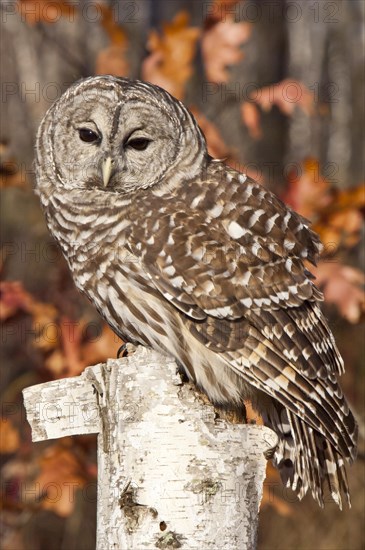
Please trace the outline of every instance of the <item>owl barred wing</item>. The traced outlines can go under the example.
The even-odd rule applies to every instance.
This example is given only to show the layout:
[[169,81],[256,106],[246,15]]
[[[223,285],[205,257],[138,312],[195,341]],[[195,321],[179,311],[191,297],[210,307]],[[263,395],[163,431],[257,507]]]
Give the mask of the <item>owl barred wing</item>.
[[[187,184],[180,197],[155,198],[155,204],[148,203],[142,198],[136,206],[142,213],[144,224],[132,225],[129,242],[134,254],[141,257],[145,272],[161,293],[179,309],[190,317],[201,321],[208,316],[219,319],[236,320],[255,312],[277,312],[278,320],[272,319],[268,324],[288,345],[287,354],[294,343],[301,351],[296,358],[301,368],[311,376],[317,376],[324,357],[319,363],[313,350],[313,324],[318,324],[318,348],[328,345],[326,366],[329,371],[343,372],[343,364],[323,317],[302,317],[300,328],[285,311],[307,302],[322,299],[322,295],[313,284],[311,274],[303,267],[303,257],[314,263],[320,247],[318,236],[308,228],[308,222],[290,210],[273,195],[254,182],[242,183],[232,177],[225,187],[215,173],[213,180],[205,180],[200,187]],[[185,206],[188,201],[193,209],[188,213]],[[251,228],[246,230],[241,224],[245,224]],[[153,213],[159,213],[157,221]],[[262,213],[265,207],[265,222]]]
[[353,417],[338,385],[335,375],[319,376],[315,379],[309,377],[300,369],[294,355],[289,359],[282,344],[264,335],[267,328],[256,327],[256,320],[250,316],[244,320],[236,321],[228,327],[225,322],[208,317],[204,323],[188,322],[191,333],[209,348],[227,357],[230,367],[243,376],[256,388],[272,396],[290,411],[302,418],[313,428],[322,433],[344,455],[354,457],[356,450],[355,440],[356,425]]
[[[233,175],[225,188],[217,178],[216,184],[207,179],[194,196],[188,183],[181,199],[184,204],[190,200],[191,220],[183,207],[180,212],[177,204],[158,198],[161,216],[150,230],[147,210],[145,226],[133,227],[129,241],[134,251],[139,242],[147,243],[141,256],[145,272],[163,296],[186,316],[186,323],[191,333],[207,347],[223,355],[230,367],[258,389],[275,398],[282,415],[284,410],[294,438],[305,438],[310,447],[314,461],[305,477],[303,463],[309,457],[301,457],[303,472],[289,475],[292,487],[304,493],[311,484],[309,478],[326,476],[333,495],[337,494],[334,488],[336,484],[345,487],[346,481],[341,455],[354,458],[356,450],[356,424],[338,385],[335,374],[343,372],[343,363],[326,322],[316,302],[323,298],[303,264],[304,259],[315,262],[320,246],[318,237],[309,227],[309,222],[290,210],[266,190],[249,180],[246,185]],[[333,447],[321,453],[312,444],[322,433]],[[329,453],[336,454],[336,475],[317,465],[325,464]],[[295,462],[291,445],[282,445],[281,455],[283,464],[288,456]],[[277,426],[268,414],[267,425]],[[306,422],[298,427],[297,416]],[[318,491],[314,498],[321,501]]]
[[[173,288],[194,296],[195,303],[209,314],[218,317],[239,318],[246,309],[253,307],[268,308],[300,304],[304,299],[321,299],[321,294],[312,283],[310,273],[303,269],[303,260],[307,259],[314,263],[320,248],[319,238],[308,228],[308,222],[287,208],[269,192],[253,182],[246,186],[234,180],[224,188],[226,196],[222,196],[219,180],[205,183],[201,195],[189,197],[189,191],[195,191],[194,186],[187,185],[183,192],[180,211],[175,197],[172,204],[156,205],[161,214],[157,230],[152,230],[151,244],[146,251],[146,261],[156,262],[158,270]],[[191,211],[186,213],[186,201],[190,201]],[[217,284],[222,288],[222,293],[217,291]]]

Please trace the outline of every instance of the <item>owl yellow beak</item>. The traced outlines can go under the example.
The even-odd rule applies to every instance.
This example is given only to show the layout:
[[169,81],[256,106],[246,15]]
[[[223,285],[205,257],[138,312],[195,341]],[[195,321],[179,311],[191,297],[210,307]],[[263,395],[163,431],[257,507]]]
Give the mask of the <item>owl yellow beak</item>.
[[112,166],[113,162],[111,157],[106,157],[103,161],[102,167],[103,183],[105,188],[108,185],[110,178],[112,170]]

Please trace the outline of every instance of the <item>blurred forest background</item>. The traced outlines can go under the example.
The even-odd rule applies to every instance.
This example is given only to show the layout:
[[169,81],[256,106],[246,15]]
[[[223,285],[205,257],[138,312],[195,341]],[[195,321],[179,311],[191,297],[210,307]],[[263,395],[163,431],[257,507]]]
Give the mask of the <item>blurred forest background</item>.
[[2,89],[0,151],[1,163],[1,278],[0,313],[2,353],[1,384],[2,549],[7,550],[90,550],[94,548],[96,505],[96,437],[77,437],[32,445],[20,394],[24,387],[58,378],[77,375],[87,366],[115,356],[120,343],[75,289],[62,256],[47,231],[37,197],[33,193],[33,154],[36,129],[47,108],[77,79],[96,74],[111,74],[143,79],[162,86],[189,106],[205,133],[210,153],[262,182],[303,215],[312,220],[326,247],[314,275],[326,298],[325,309],[347,367],[341,382],[360,424],[359,459],[348,471],[353,507],[340,512],[330,499],[323,512],[308,496],[301,502],[281,486],[275,471],[269,466],[260,518],[259,550],[292,549],[360,550],[364,548],[364,323],[364,223],[365,202],[364,179],[364,2],[360,0],[265,0],[225,1],[175,0],[93,1],[1,0],[1,82]]

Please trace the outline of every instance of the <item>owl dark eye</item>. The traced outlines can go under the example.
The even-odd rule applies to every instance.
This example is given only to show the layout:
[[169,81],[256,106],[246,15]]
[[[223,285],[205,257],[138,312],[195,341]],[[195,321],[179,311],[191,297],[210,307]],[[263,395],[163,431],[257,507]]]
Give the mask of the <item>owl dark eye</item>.
[[149,144],[151,140],[150,140],[146,138],[134,138],[136,139],[132,139],[127,143],[127,147],[131,147],[131,148],[136,150],[141,151],[145,150]]
[[98,141],[99,141],[99,137],[97,133],[96,134],[93,130],[86,128],[82,128],[78,130],[79,132],[79,136],[82,141],[88,143],[94,143]]

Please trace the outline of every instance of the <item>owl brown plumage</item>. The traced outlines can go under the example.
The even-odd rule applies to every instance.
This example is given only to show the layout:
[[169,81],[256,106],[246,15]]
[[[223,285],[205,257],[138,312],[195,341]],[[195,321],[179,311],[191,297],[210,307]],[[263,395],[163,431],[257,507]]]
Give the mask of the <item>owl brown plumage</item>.
[[76,83],[47,113],[39,130],[37,148],[37,187],[51,232],[60,244],[80,290],[85,293],[117,334],[133,342],[142,344],[173,356],[187,374],[216,404],[237,408],[248,398],[280,439],[273,459],[286,483],[302,498],[309,488],[318,503],[323,506],[326,482],[334,499],[342,507],[341,493],[350,500],[343,460],[353,461],[356,451],[356,424],[337,381],[337,375],[343,373],[343,363],[318,303],[322,298],[303,262],[315,262],[321,245],[309,222],[288,208],[271,193],[244,175],[209,157],[203,135],[188,110],[163,90],[146,83],[111,77],[96,77]]

